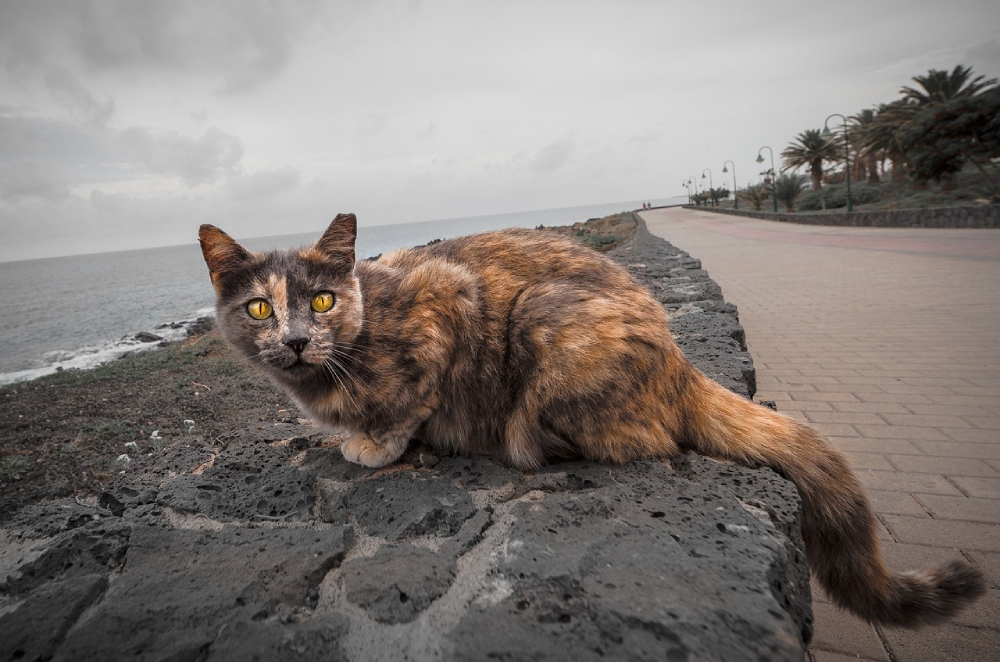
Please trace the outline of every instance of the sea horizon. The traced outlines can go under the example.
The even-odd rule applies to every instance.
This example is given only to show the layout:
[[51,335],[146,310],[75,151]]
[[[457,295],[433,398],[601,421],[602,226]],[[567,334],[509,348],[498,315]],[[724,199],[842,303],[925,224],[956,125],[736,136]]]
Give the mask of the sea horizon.
[[[359,236],[367,229],[380,229],[434,223],[447,223],[461,221],[475,221],[479,219],[523,216],[523,215],[588,209],[623,204],[636,204],[633,202],[622,202],[618,203],[603,203],[512,212],[502,212],[494,214],[484,214],[473,216],[463,216],[422,220],[358,225]],[[95,251],[13,259],[0,259],[0,264],[5,264],[58,259],[82,256],[97,256],[148,250],[167,249],[198,244],[197,240],[192,242],[175,243],[136,247],[105,251]],[[296,233],[284,233],[233,237],[240,241],[257,242],[273,239],[300,235],[305,236],[321,232],[325,227],[318,226],[316,230]],[[687,195],[664,198],[653,198],[643,200],[647,202],[657,201],[668,205],[676,205],[688,203]],[[628,211],[641,210],[641,200],[638,207],[629,209]]]
[[[156,348],[160,342],[187,338],[187,328],[199,317],[214,315],[214,295],[197,242],[183,244],[0,262],[0,278],[5,284],[0,300],[6,315],[0,318],[0,340],[6,348],[0,356],[0,385],[29,380],[64,369],[88,369],[131,353]],[[398,248],[507,227],[526,227],[570,225],[596,217],[642,208],[642,200],[542,210],[358,227],[357,256],[361,260]],[[320,236],[326,225],[312,232],[235,238],[253,251],[309,245]],[[682,197],[646,200],[655,204],[677,204],[687,199]]]

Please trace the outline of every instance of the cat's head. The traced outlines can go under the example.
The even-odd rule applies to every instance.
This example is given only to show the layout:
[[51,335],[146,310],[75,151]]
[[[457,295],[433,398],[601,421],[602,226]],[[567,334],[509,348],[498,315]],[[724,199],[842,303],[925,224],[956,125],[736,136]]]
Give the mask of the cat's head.
[[202,250],[216,294],[217,324],[226,340],[271,376],[290,386],[322,374],[333,374],[348,352],[362,326],[362,302],[359,284],[354,272],[355,260],[356,218],[354,214],[338,214],[318,242],[310,248],[259,253],[249,251],[221,230],[211,225],[202,225],[198,234]]

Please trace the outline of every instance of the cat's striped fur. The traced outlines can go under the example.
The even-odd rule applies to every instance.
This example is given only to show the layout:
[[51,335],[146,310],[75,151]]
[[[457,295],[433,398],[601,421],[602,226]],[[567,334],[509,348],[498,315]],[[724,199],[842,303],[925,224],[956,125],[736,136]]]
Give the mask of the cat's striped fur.
[[[356,220],[352,214],[341,214],[313,248],[252,254],[214,226],[202,226],[199,237],[217,295],[218,325],[226,338],[319,422],[347,433],[341,449],[348,460],[376,468],[396,461],[415,437],[445,452],[489,454],[528,471],[553,459],[579,456],[611,464],[652,457],[668,458],[686,450],[750,465],[770,466],[794,482],[803,501],[804,538],[812,571],[837,603],[871,622],[907,626],[935,623],[952,615],[986,590],[982,573],[958,559],[933,569],[893,574],[882,562],[873,510],[844,458],[808,427],[726,390],[692,367],[672,340],[663,308],[616,263],[585,247],[543,231],[509,230],[444,241],[420,248],[396,251],[371,261],[355,261]],[[275,311],[267,320],[252,319],[246,308],[252,299],[266,299]],[[324,313],[309,308],[313,295],[325,291],[335,294],[335,306]]]

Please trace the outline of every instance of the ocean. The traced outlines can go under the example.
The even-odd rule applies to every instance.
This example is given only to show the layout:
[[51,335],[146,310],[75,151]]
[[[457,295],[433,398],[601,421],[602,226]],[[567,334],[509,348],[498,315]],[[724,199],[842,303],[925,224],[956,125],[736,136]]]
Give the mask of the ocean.
[[[0,349],[0,385],[33,379],[62,369],[88,369],[131,352],[156,348],[162,340],[178,340],[187,336],[187,327],[198,318],[214,314],[214,295],[198,244],[0,263]],[[431,241],[504,228],[566,225],[643,206],[634,201],[516,213],[359,228],[357,244],[358,259]],[[254,250],[311,245],[325,228],[318,227],[315,233],[287,235],[239,240]],[[655,205],[686,203],[686,197],[650,200]]]

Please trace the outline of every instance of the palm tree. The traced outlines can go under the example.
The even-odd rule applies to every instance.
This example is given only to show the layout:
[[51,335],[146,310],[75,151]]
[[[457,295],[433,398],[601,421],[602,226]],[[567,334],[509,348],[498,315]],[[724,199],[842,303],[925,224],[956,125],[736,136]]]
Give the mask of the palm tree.
[[785,171],[804,166],[809,167],[813,190],[818,190],[822,187],[823,161],[836,162],[840,159],[835,141],[829,140],[817,129],[810,129],[800,133],[796,138],[781,154],[784,160],[782,170]]
[[783,173],[777,179],[775,183],[775,194],[777,199],[785,205],[788,212],[793,212],[795,203],[802,191],[807,179],[804,175]]
[[761,211],[762,203],[770,197],[770,188],[760,183],[756,184],[750,184],[737,192],[737,196],[752,203],[757,211]]
[[926,105],[932,103],[939,103],[966,96],[972,96],[983,90],[996,84],[998,79],[985,80],[983,75],[971,79],[971,67],[965,67],[958,65],[951,71],[930,69],[926,75],[912,77],[912,80],[920,86],[920,90],[905,86],[900,90],[905,99],[913,101],[920,105]]
[[862,149],[867,153],[877,153],[882,160],[889,159],[892,163],[892,181],[901,181],[904,175],[905,153],[899,142],[900,131],[912,121],[917,108],[917,103],[906,99],[900,99],[887,104],[880,104],[876,110],[872,122],[867,125],[861,138]]
[[859,173],[862,167],[867,170],[868,182],[874,184],[879,183],[878,165],[880,149],[870,140],[869,134],[875,124],[877,111],[873,109],[864,109],[859,113],[850,117],[851,127],[851,132],[858,150],[858,157]]

